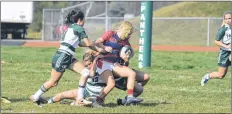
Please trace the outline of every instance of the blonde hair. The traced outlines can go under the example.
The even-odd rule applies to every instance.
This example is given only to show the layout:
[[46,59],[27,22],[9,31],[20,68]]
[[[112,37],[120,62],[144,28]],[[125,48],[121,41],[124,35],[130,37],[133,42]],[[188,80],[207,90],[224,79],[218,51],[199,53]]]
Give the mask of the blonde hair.
[[133,28],[132,24],[128,21],[123,21],[120,26],[119,25],[118,31],[121,31],[122,32],[120,36],[119,35],[120,39],[122,39],[123,40],[129,37],[129,35],[133,32]]
[[225,13],[224,11],[223,18],[223,19],[221,27],[225,25],[225,15],[230,14],[232,17],[232,12],[230,11],[226,11]]
[[94,51],[90,51],[86,52],[83,56],[83,61],[89,61],[93,62],[94,59],[98,52]]

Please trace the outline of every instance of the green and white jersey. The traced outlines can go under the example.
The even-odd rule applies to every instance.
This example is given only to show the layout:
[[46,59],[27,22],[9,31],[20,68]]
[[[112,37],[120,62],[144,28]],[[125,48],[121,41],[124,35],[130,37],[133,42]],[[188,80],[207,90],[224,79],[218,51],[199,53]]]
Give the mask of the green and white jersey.
[[60,49],[59,47],[59,51],[63,51],[68,52],[73,55],[74,55],[75,49],[76,48],[77,48],[81,40],[85,38],[88,38],[88,36],[87,36],[83,27],[75,23],[70,26],[69,27],[64,33],[62,37]]
[[[231,43],[231,33],[232,27],[226,24],[227,25],[222,26],[218,31],[216,37],[216,39],[214,40],[220,41],[224,44],[228,45],[229,44]],[[231,51],[231,49],[221,48],[221,49],[229,51]]]
[[105,86],[106,88],[106,84],[103,80],[101,76],[96,73],[94,77],[92,78],[88,78],[85,89],[85,98],[90,97],[94,97],[99,96],[100,93]]

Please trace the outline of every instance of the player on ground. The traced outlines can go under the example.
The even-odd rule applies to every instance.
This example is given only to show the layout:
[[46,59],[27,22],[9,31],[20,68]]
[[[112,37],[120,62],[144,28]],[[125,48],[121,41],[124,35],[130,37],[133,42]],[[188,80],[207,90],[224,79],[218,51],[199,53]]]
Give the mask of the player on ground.
[[[100,76],[97,72],[93,73],[95,74],[94,78],[90,79],[90,77],[87,81],[87,82],[85,90],[85,94],[84,98],[93,102],[96,100],[97,96],[99,96],[103,89],[103,88],[107,86],[104,79],[103,80],[103,76]],[[143,90],[143,86],[147,83],[149,77],[148,76],[146,73],[140,71],[134,70],[136,73],[136,79],[137,83],[135,83],[134,90],[134,96],[137,97],[142,94]],[[71,90],[59,93],[53,97],[51,97],[48,101],[48,103],[52,103],[61,101],[63,99],[75,99],[77,96],[77,92],[75,91],[79,91],[76,89],[72,89],[74,90]],[[93,53],[89,52],[90,53],[86,53],[83,57],[83,62],[86,67],[92,72],[94,71],[94,67],[96,60],[100,57],[95,57]],[[115,87],[122,90],[126,90],[127,86],[126,87],[127,78],[122,78],[118,77],[115,82]],[[124,99],[119,99],[117,104],[124,105],[126,100]],[[76,105],[73,103],[72,103],[72,104]],[[142,101],[141,99],[140,101]],[[103,102],[102,103],[103,105]]]
[[232,23],[231,25],[232,12],[230,11],[226,12],[225,12],[223,16],[223,22],[221,27],[218,31],[216,36],[215,43],[216,45],[220,46],[220,51],[218,57],[218,71],[216,72],[207,73],[202,79],[201,81],[201,85],[203,86],[211,79],[217,78],[221,79],[224,78],[227,72],[228,68],[231,64],[230,58],[231,52],[231,37]]

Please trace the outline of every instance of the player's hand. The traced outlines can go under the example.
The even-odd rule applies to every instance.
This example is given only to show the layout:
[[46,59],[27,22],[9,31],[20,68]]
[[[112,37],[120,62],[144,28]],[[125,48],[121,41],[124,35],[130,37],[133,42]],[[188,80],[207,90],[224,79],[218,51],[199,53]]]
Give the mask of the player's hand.
[[114,63],[114,66],[118,66],[120,67],[123,66],[118,63]]
[[106,46],[104,47],[105,51],[110,52],[112,52],[112,47],[108,46]]
[[104,51],[104,49],[100,48],[98,48],[98,52],[103,53]]

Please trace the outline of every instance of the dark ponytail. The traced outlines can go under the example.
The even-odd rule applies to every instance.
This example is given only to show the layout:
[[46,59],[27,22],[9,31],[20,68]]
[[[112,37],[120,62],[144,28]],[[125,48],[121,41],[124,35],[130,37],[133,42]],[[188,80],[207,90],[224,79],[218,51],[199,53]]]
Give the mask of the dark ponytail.
[[76,23],[79,19],[82,20],[84,19],[84,13],[81,11],[75,12],[77,11],[72,10],[72,11],[68,13],[68,14],[65,18],[65,19],[64,23],[67,24],[71,24]]

